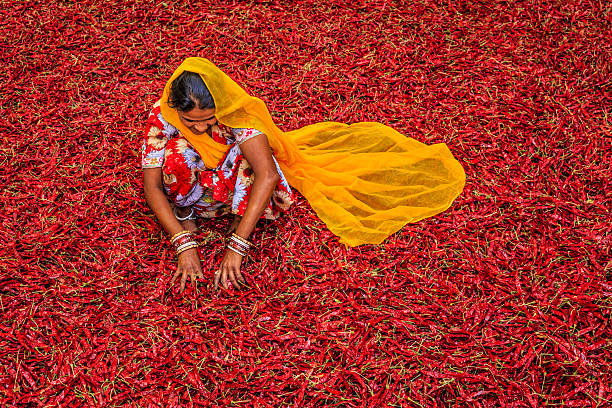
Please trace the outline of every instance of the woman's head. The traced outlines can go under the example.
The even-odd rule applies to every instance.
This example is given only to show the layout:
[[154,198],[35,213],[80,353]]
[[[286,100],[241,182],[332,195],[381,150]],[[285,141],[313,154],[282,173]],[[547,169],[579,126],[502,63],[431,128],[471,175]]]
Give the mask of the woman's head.
[[215,116],[215,105],[211,94],[204,82],[198,74],[184,70],[171,84],[168,103],[170,107],[177,110],[181,122],[195,134],[204,134],[209,128],[217,123]]

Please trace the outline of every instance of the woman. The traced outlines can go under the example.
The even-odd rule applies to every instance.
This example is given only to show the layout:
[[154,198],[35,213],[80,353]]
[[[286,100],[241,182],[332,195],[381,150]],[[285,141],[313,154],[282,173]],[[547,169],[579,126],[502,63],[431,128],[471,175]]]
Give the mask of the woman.
[[[228,279],[237,289],[244,280],[240,272],[241,262],[249,245],[248,238],[261,215],[268,219],[275,219],[293,203],[293,194],[276,163],[265,135],[255,129],[231,128],[218,123],[215,117],[215,105],[208,89],[198,74],[186,70],[171,83],[168,105],[176,110],[181,124],[195,135],[206,135],[214,140],[231,146],[216,169],[207,169],[197,152],[178,130],[163,118],[159,101],[154,107],[149,116],[143,148],[142,160],[145,198],[166,231],[175,238],[186,237],[179,242],[183,247],[176,246],[178,254],[178,265],[173,280],[182,275],[181,291],[188,275],[194,281],[195,276],[202,277],[202,273],[197,245],[187,245],[194,241],[188,233],[196,231],[195,217],[210,217],[223,215],[230,212],[236,216],[229,232],[234,233],[232,242],[237,244],[228,246],[214,281],[216,289],[220,280],[226,290]],[[167,198],[176,206],[173,212]],[[240,246],[241,237],[246,245]]]
[[380,123],[360,123],[349,125],[332,122],[321,123],[284,133],[274,124],[264,103],[248,94],[210,61],[200,58],[188,58],[174,73],[166,85],[162,98],[154,107],[149,116],[142,156],[145,198],[171,239],[178,255],[178,266],[172,282],[181,276],[181,291],[187,278],[203,277],[196,243],[191,233],[195,228],[194,217],[209,217],[232,213],[235,217],[224,256],[214,278],[215,290],[220,283],[227,290],[229,280],[236,289],[245,283],[239,267],[251,244],[248,238],[260,217],[275,219],[295,201],[290,185],[299,190],[330,230],[340,237],[340,241],[352,246],[368,243],[377,244],[409,222],[414,222],[446,210],[462,190],[465,182],[465,172],[444,144],[428,146],[409,138]]

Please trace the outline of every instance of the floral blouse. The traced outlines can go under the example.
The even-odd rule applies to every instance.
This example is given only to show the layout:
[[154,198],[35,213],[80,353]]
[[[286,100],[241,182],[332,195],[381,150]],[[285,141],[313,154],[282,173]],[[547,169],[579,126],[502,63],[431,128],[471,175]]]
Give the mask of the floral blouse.
[[[141,159],[142,168],[151,168],[162,167],[164,162],[165,148],[168,141],[174,138],[181,137],[180,132],[172,125],[165,120],[162,115],[160,101],[157,101],[149,114],[145,131],[145,138],[142,146]],[[241,128],[231,128],[219,123],[211,128],[211,137],[217,142],[229,145],[235,144],[239,145],[248,140],[263,133],[255,129]]]
[[[178,130],[164,119],[158,102],[154,106],[148,118],[142,149],[141,163],[143,168],[162,168],[163,185],[166,193],[172,202],[181,207],[193,206],[198,216],[206,218],[218,216],[230,213],[244,215],[254,180],[254,173],[239,148],[240,144],[263,133],[254,129],[232,128],[220,124],[212,127],[212,140],[231,146],[215,169],[207,169],[199,155],[180,134]],[[280,179],[272,194],[268,206],[263,210],[262,218],[275,219],[288,209],[295,200],[295,196],[274,157],[273,157]]]

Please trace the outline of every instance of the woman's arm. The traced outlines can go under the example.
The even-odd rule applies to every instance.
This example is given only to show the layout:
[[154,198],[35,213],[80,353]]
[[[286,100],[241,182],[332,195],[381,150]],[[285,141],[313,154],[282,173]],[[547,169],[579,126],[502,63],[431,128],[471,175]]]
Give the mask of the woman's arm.
[[[156,168],[147,168],[143,169],[143,174],[144,196],[149,206],[154,213],[165,230],[171,236],[183,230],[182,226],[175,216],[165,195],[162,189],[162,171],[160,166]],[[197,248],[193,248],[181,252],[178,256],[177,270],[172,279],[171,284],[181,275],[181,291],[184,290],[187,277],[188,275],[193,283],[196,276],[203,278],[199,256]]]
[[[261,215],[268,204],[271,196],[280,178],[272,154],[267,138],[263,133],[240,144],[240,148],[245,158],[254,172],[254,183],[251,190],[245,212],[235,232],[239,236],[248,239]],[[214,285],[217,290],[219,281],[226,290],[228,278],[236,288],[240,288],[239,282],[245,283],[240,270],[242,256],[235,252],[228,249],[215,276]]]

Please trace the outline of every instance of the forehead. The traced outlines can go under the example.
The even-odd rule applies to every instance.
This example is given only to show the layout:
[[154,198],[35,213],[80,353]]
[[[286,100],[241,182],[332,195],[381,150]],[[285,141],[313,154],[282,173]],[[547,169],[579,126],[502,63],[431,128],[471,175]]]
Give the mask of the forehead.
[[208,120],[215,116],[215,109],[200,109],[196,107],[191,110],[187,112],[179,112],[180,115],[185,119],[193,121]]

